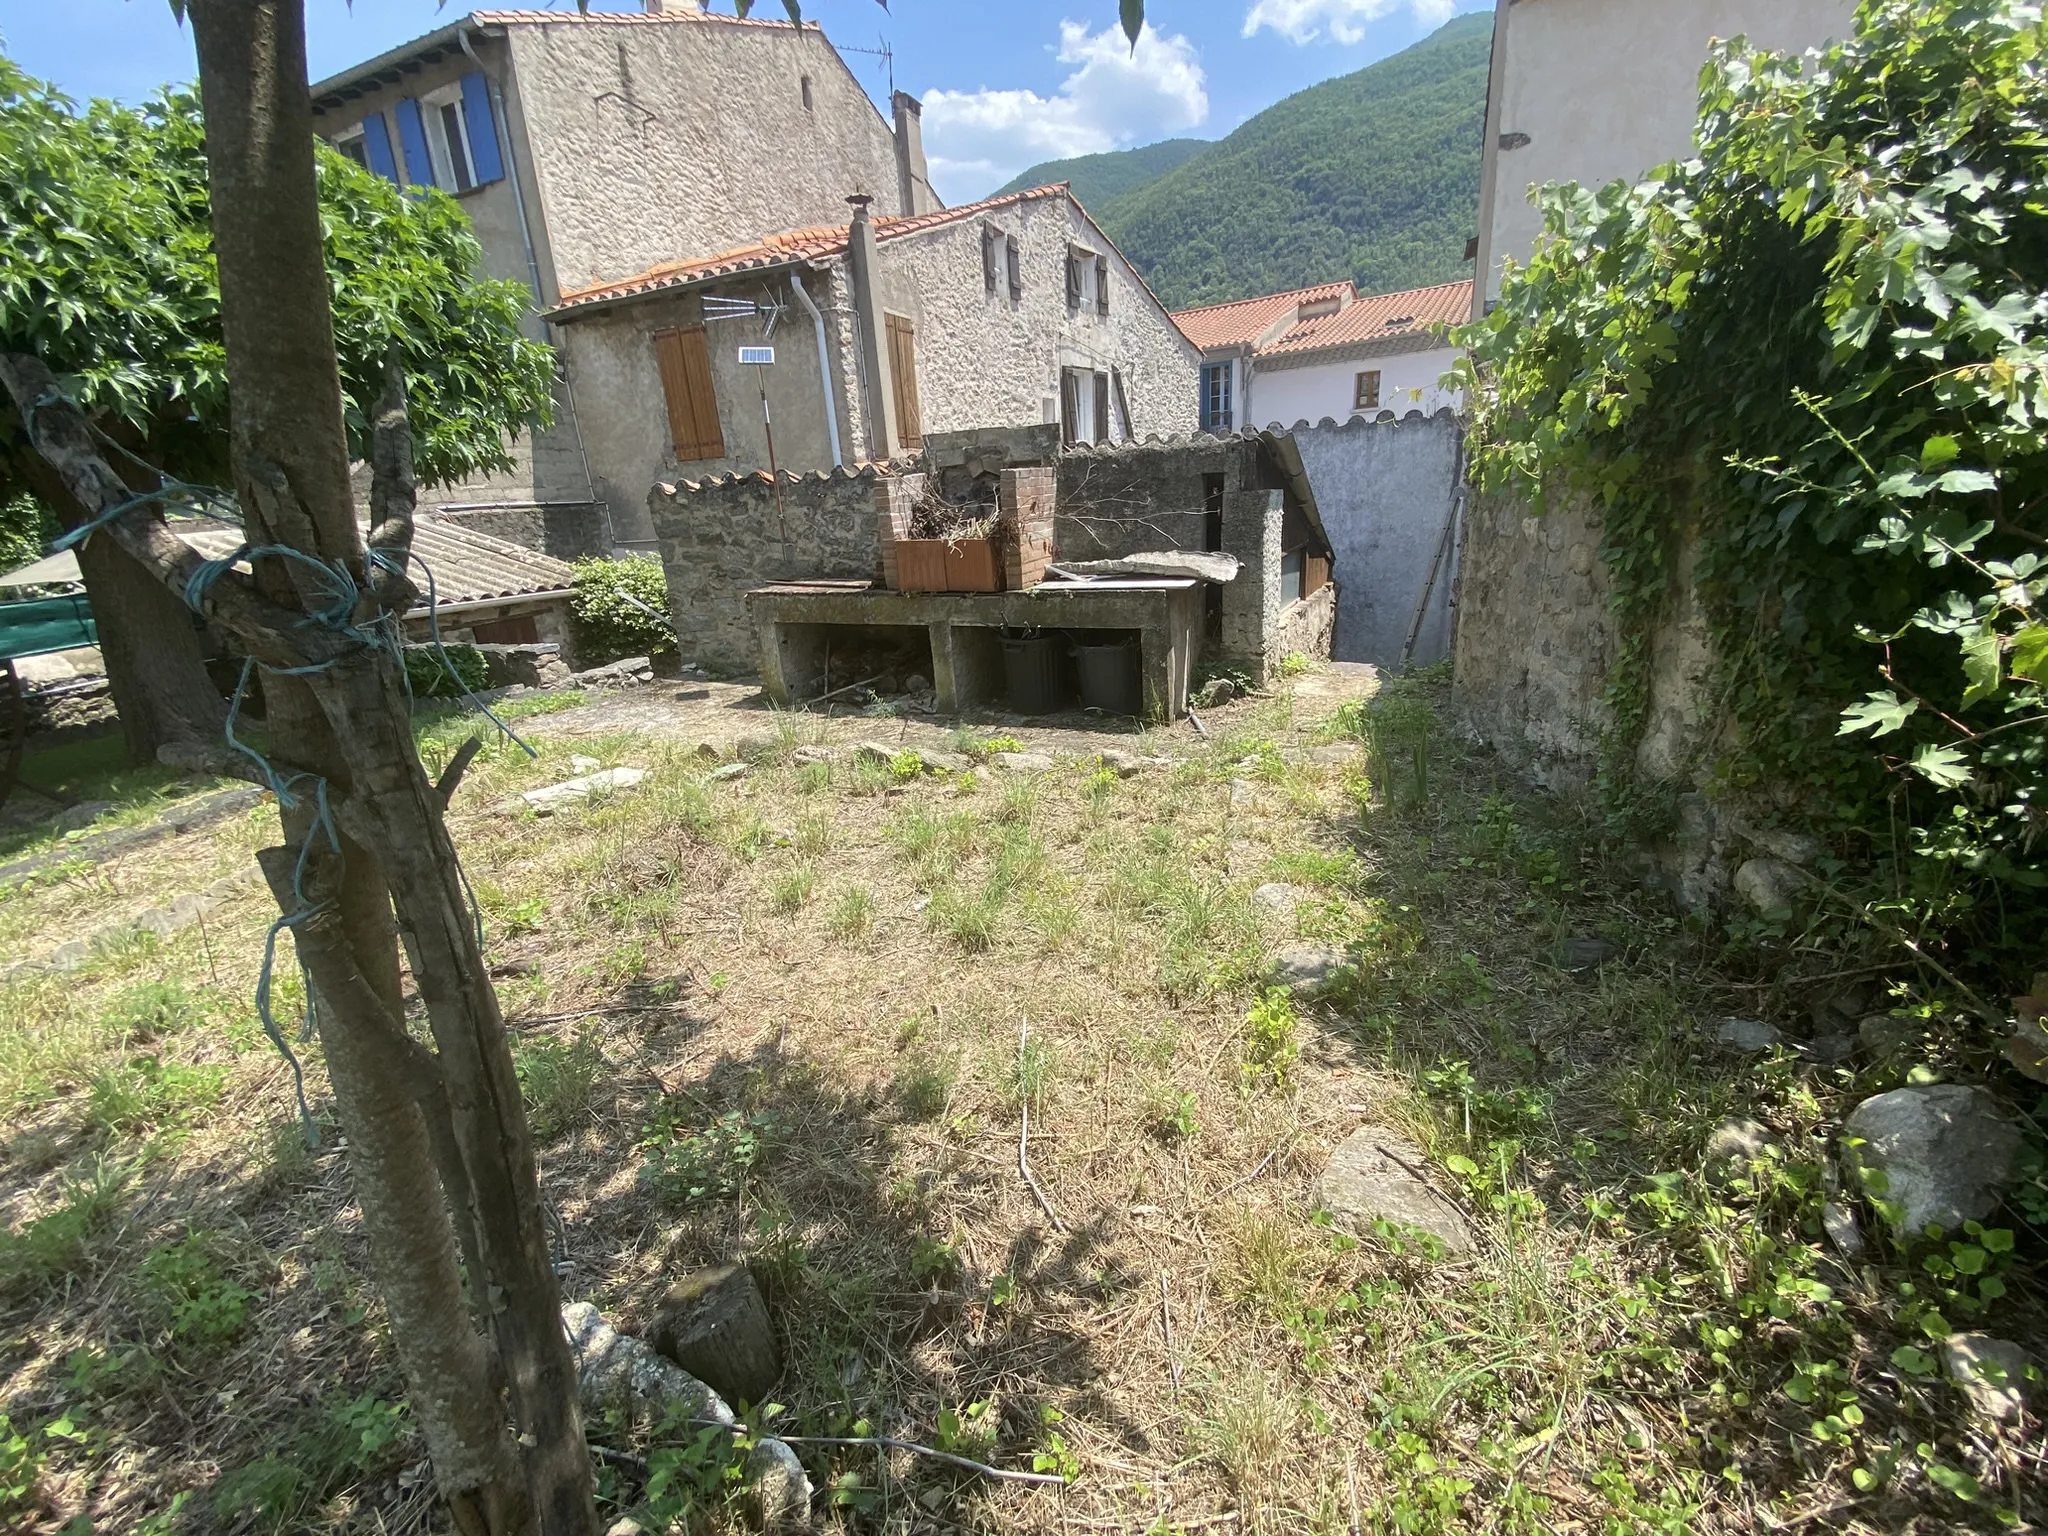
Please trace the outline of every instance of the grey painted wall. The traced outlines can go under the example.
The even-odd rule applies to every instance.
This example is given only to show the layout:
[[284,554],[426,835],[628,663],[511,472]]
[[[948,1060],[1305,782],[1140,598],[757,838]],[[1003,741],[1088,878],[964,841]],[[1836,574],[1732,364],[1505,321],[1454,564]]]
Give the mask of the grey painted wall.
[[[1340,425],[1326,417],[1319,426],[1296,425],[1292,431],[1334,551],[1340,593],[1333,654],[1337,660],[1370,662],[1386,668],[1397,665],[1456,494],[1462,433],[1458,418],[1446,409],[1429,418],[1415,412],[1401,419],[1352,419]],[[1455,547],[1439,569],[1413,660],[1420,666],[1448,656],[1452,639],[1451,610],[1456,581]]]

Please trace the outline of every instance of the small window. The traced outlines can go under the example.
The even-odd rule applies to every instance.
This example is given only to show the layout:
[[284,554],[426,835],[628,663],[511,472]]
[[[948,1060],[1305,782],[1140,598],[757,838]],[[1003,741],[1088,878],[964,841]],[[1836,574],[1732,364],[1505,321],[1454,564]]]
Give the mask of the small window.
[[1007,273],[1010,296],[1013,301],[1021,299],[1024,289],[1021,267],[1021,248],[1017,236],[1011,235],[1006,237],[1006,251]]
[[1305,595],[1306,547],[1297,547],[1291,551],[1283,552],[1281,568],[1280,595],[1283,605],[1301,601]]
[[1233,429],[1233,363],[1226,362],[1204,364],[1201,371],[1200,421],[1205,430],[1226,432]]
[[1381,401],[1381,372],[1374,370],[1358,372],[1356,376],[1354,410],[1378,409]]
[[463,105],[461,85],[427,95],[423,100],[429,151],[433,164],[435,184],[447,190],[459,193],[472,190],[478,183]]
[[370,169],[369,157],[366,145],[364,128],[358,127],[336,139],[335,146],[344,156],[365,169]]
[[800,82],[802,108],[807,112],[814,111],[814,102],[812,81],[810,76],[803,75]]

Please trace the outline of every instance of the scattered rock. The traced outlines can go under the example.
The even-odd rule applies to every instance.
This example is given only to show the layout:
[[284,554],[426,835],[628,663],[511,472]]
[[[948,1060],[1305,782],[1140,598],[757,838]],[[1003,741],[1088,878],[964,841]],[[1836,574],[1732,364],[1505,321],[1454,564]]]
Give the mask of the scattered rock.
[[1283,916],[1291,915],[1308,893],[1290,884],[1273,882],[1260,885],[1252,894],[1252,902],[1264,911]]
[[652,660],[646,657],[629,657],[598,667],[575,673],[568,680],[572,685],[585,688],[630,687],[653,682]]
[[722,758],[725,754],[719,744],[706,740],[698,743],[693,750],[694,755],[705,760],[714,761]]
[[2016,1173],[2022,1146],[2021,1134],[1989,1090],[1967,1085],[1914,1085],[1867,1098],[1848,1116],[1844,1128],[1845,1161],[1863,1188],[1905,1233],[1917,1235],[1931,1224],[1946,1233],[1991,1215]]
[[932,687],[931,681],[922,675],[913,673],[906,677],[903,682],[903,692],[914,695],[931,691]]
[[1328,1169],[1313,1189],[1316,1206],[1329,1212],[1335,1224],[1357,1235],[1369,1235],[1376,1221],[1432,1233],[1453,1256],[1469,1253],[1473,1246],[1471,1231],[1462,1213],[1423,1177],[1425,1162],[1420,1151],[1392,1131],[1368,1125],[1354,1132],[1336,1149]]
[[735,749],[737,758],[749,764],[775,759],[781,755],[784,745],[778,736],[762,734],[747,734],[738,739]]
[[1779,1043],[1781,1037],[1777,1029],[1766,1022],[1730,1016],[1716,1021],[1712,1035],[1714,1042],[1724,1048],[1747,1053],[1757,1053],[1770,1050]]
[[972,768],[973,760],[965,754],[944,750],[919,749],[917,755],[926,772],[937,773],[962,773]]
[[1226,676],[1210,679],[1198,690],[1191,701],[1199,708],[1212,709],[1229,703],[1239,696],[1236,684]]
[[1863,1018],[1858,1027],[1858,1036],[1864,1048],[1881,1057],[1891,1055],[1911,1044],[1921,1036],[1922,1029],[1917,1021],[1888,1014],[1876,1014]]
[[577,775],[586,775],[598,771],[603,766],[599,759],[580,754],[576,754],[571,756],[570,765],[573,773]]
[[655,1349],[730,1399],[758,1405],[766,1401],[781,1373],[781,1360],[767,1310],[752,1276],[744,1265],[722,1265],[694,1271],[672,1286],[657,1311],[649,1335]]
[[1835,1065],[1850,1059],[1860,1047],[1856,1036],[1844,1033],[1831,1033],[1817,1036],[1804,1047],[1809,1058],[1820,1065]]
[[590,1303],[579,1302],[563,1307],[563,1322],[578,1363],[579,1396],[587,1414],[601,1422],[606,1411],[617,1410],[635,1423],[659,1420],[673,1405],[686,1416],[728,1425],[736,1422],[731,1409],[713,1389],[640,1340],[616,1331]]
[[1794,866],[1808,866],[1817,861],[1822,851],[1820,840],[1808,834],[1779,829],[1755,831],[1753,841],[1775,859]]
[[1309,760],[1327,766],[1347,766],[1357,761],[1361,752],[1359,744],[1339,742],[1316,746],[1307,753]]
[[1780,1139],[1760,1122],[1744,1118],[1732,1118],[1721,1123],[1711,1132],[1705,1144],[1704,1157],[1706,1165],[1711,1172],[1724,1177],[1745,1177],[1754,1162],[1764,1159],[1771,1150],[1780,1146]]
[[1144,765],[1143,760],[1133,754],[1117,749],[1105,748],[1096,755],[1101,767],[1112,770],[1121,778],[1130,778],[1139,773]]
[[748,775],[751,771],[751,765],[744,761],[734,761],[715,768],[707,777],[707,782],[730,782]]
[[856,763],[867,763],[885,767],[892,766],[897,751],[887,746],[870,740],[855,743],[851,750]]
[[2018,1419],[2024,1410],[2029,1384],[2037,1376],[2032,1355],[2017,1343],[1980,1333],[1964,1333],[1951,1336],[1942,1343],[1941,1354],[1945,1374],[1965,1395],[1974,1414],[1986,1422],[2001,1423]]
[[997,767],[1008,771],[1029,772],[1049,771],[1056,766],[1056,760],[1048,754],[1024,751],[1020,752],[999,752],[991,755],[990,762]]
[[82,829],[90,826],[104,814],[116,808],[116,802],[105,800],[90,800],[68,807],[56,816],[52,824],[58,832],[68,832]]
[[1822,1223],[1827,1236],[1842,1255],[1853,1260],[1862,1256],[1867,1246],[1855,1214],[1844,1204],[1831,1200],[1824,1203],[1822,1210]]
[[1254,803],[1256,798],[1255,787],[1247,781],[1240,779],[1230,780],[1229,795],[1230,804],[1234,807],[1243,807]]
[[749,1454],[744,1469],[749,1486],[744,1503],[745,1513],[755,1528],[770,1533],[808,1528],[812,1487],[798,1457],[783,1440],[771,1437],[760,1440]]
[[812,744],[796,747],[791,755],[791,761],[798,765],[803,766],[834,762],[838,755],[837,750],[829,746]]
[[639,1522],[629,1517],[622,1517],[606,1528],[605,1536],[646,1536],[645,1529]]
[[1579,973],[1593,970],[1619,954],[1619,946],[1604,937],[1592,936],[1567,939],[1560,948],[1559,966],[1568,972]]
[[548,815],[569,805],[586,801],[594,796],[631,790],[647,777],[646,769],[622,767],[581,776],[553,785],[524,792],[520,798],[538,814]]
[[1792,864],[1776,858],[1754,858],[1745,862],[1734,872],[1733,887],[1759,914],[1791,909],[1799,898],[1806,879],[1805,873]]
[[1312,992],[1327,984],[1333,975],[1350,964],[1350,958],[1343,950],[1317,946],[1302,946],[1284,949],[1274,957],[1270,979],[1275,985],[1288,988],[1298,994]]

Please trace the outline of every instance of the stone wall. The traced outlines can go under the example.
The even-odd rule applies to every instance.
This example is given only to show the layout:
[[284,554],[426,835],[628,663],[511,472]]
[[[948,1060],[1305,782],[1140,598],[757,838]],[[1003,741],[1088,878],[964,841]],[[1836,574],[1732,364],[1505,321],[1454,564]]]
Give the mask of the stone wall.
[[668,580],[671,610],[685,661],[696,660],[729,671],[752,673],[756,664],[754,636],[745,613],[744,596],[748,590],[781,581],[826,578],[872,580],[878,571],[875,486],[887,471],[870,464],[856,470],[783,477],[780,511],[774,484],[765,472],[656,486],[647,503]]
[[1105,559],[1149,550],[1206,548],[1211,515],[1220,512],[1224,494],[1258,487],[1257,440],[1249,438],[1198,435],[1067,451],[1060,456],[1056,557],[1075,560]]
[[1327,585],[1283,611],[1278,619],[1270,652],[1273,667],[1296,653],[1315,659],[1329,659],[1332,654],[1332,641],[1337,619],[1339,589],[1334,585]]
[[[1340,424],[1326,417],[1317,427],[1298,426],[1292,431],[1334,550],[1342,586],[1334,650],[1337,659],[1397,667],[1456,498],[1462,460],[1462,426],[1447,409],[1427,418],[1414,412],[1396,421],[1388,412],[1375,421],[1356,416]],[[1426,665],[1450,654],[1457,553],[1455,540],[1436,576],[1413,660]]]

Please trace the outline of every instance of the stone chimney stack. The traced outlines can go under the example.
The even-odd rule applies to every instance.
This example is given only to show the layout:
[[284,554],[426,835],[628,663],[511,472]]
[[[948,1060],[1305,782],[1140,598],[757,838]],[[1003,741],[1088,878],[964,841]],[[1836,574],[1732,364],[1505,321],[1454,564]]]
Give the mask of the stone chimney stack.
[[884,463],[895,455],[897,435],[893,385],[885,343],[884,322],[876,287],[877,245],[869,215],[870,195],[861,192],[846,198],[854,213],[849,226],[848,271],[859,337],[861,368],[864,382],[867,458]]
[[930,186],[926,156],[922,142],[921,102],[899,89],[892,95],[895,147],[898,172],[900,208],[905,216],[935,211],[941,206]]

